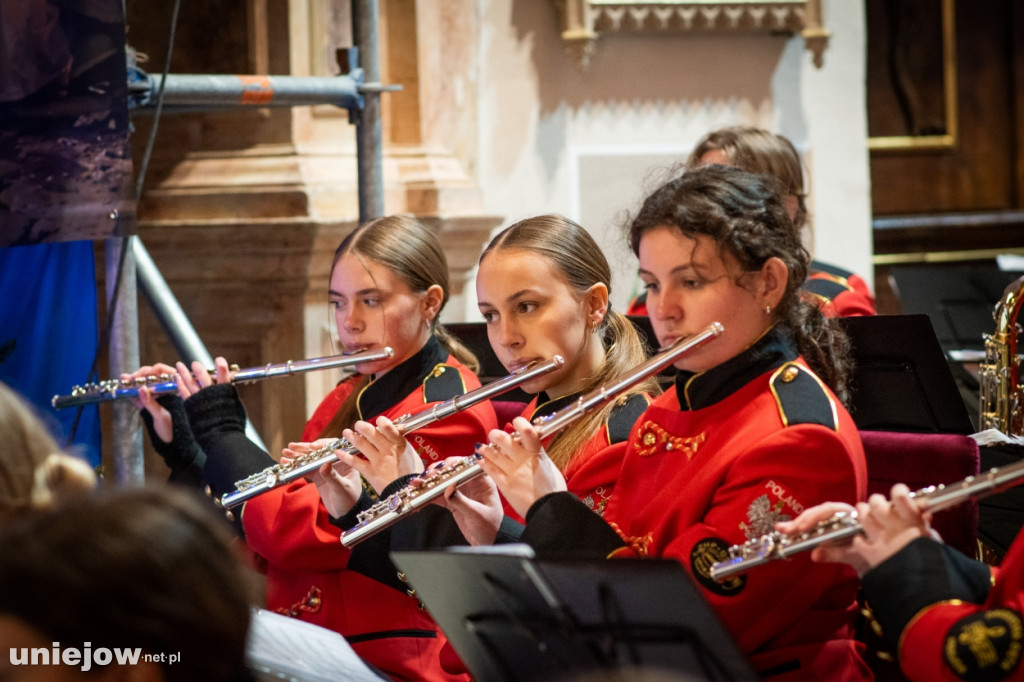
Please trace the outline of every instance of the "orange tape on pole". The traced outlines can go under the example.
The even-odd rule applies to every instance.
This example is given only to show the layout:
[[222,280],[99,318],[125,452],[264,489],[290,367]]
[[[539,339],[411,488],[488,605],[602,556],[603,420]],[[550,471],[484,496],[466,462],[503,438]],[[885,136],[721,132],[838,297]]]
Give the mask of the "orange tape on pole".
[[253,76],[237,76],[242,83],[243,89],[241,100],[242,104],[256,105],[269,103],[273,100],[274,92],[269,76],[263,76],[255,75]]

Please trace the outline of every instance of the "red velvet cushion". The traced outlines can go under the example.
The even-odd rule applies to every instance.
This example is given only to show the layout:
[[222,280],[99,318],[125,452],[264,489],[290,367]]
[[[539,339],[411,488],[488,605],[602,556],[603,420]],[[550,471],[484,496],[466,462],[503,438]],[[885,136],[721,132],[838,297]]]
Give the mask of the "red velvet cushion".
[[492,400],[492,405],[495,411],[499,428],[504,428],[507,424],[511,423],[512,419],[521,415],[527,404],[522,402],[512,401]]
[[[980,459],[978,444],[970,437],[954,434],[932,434],[874,431],[860,431],[867,461],[869,494],[880,493],[888,497],[893,484],[903,482],[914,491],[931,486],[955,483],[965,478],[979,473]],[[978,501],[969,501],[934,515],[933,525],[947,543],[971,557],[977,556]]]

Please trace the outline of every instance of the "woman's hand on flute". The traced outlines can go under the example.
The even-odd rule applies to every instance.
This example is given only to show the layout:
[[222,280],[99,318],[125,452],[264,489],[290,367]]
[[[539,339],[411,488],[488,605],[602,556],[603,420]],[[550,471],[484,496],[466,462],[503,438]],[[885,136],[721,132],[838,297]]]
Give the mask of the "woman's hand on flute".
[[[493,544],[504,516],[504,512],[498,490],[493,480],[486,476],[477,476],[458,486],[452,485],[446,489],[442,498],[438,498],[437,503],[447,508],[451,513],[462,534],[471,545],[488,545]],[[464,457],[454,457],[433,465],[422,474],[419,479],[428,480],[433,470],[441,471],[444,466],[451,466]],[[418,479],[414,479],[410,485],[415,486]]]
[[[327,510],[332,517],[339,518],[348,513],[358,501],[362,491],[362,484],[359,472],[339,459],[324,464],[316,471],[309,475],[310,480],[315,484]],[[294,460],[324,447],[337,439],[321,439],[311,443],[293,442],[283,449],[280,461],[281,465],[288,465]]]
[[510,434],[498,428],[489,432],[490,444],[480,446],[475,450],[483,459],[481,463],[483,469],[494,481],[505,498],[517,513],[524,517],[532,504],[541,497],[549,493],[567,490],[565,479],[543,449],[537,429],[524,417],[516,417],[512,423],[516,434]]
[[183,362],[176,363],[178,378],[178,392],[183,401],[203,389],[216,383],[229,383],[233,378],[226,359],[218,356],[214,361],[215,369],[215,380],[211,375],[208,369],[198,361],[193,361],[191,373]]
[[[173,438],[173,418],[170,412],[158,403],[152,390],[142,385],[131,399],[132,404],[138,409],[147,411],[152,418],[154,433],[165,443],[170,443]],[[122,374],[120,378],[122,382],[130,382],[136,379],[165,375],[170,376],[176,376],[177,371],[174,367],[161,363],[143,366],[131,374]]]
[[814,561],[842,563],[852,566],[861,576],[890,557],[919,536],[942,540],[930,525],[930,514],[921,511],[916,502],[911,498],[909,489],[904,484],[897,484],[892,488],[890,500],[879,494],[872,494],[867,501],[858,503],[855,508],[846,504],[831,502],[809,508],[792,521],[778,523],[775,528],[788,535],[802,534],[811,530],[819,523],[839,512],[855,512],[863,533],[842,544],[818,546],[812,552],[811,557]]
[[895,484],[891,490],[890,499],[878,494],[871,495],[866,503],[857,503],[858,514],[864,534],[854,539],[853,546],[863,558],[869,568],[873,568],[887,559],[918,537],[929,537],[941,541],[940,537],[931,529],[930,522],[931,515],[923,511],[911,497],[909,488],[903,484]]
[[357,421],[351,429],[345,429],[342,433],[343,437],[365,457],[365,460],[346,453],[339,453],[339,460],[357,470],[378,493],[390,483],[403,476],[423,472],[424,465],[419,455],[391,420],[383,416],[377,419],[376,426],[364,421]]
[[[851,505],[839,502],[826,502],[806,509],[793,520],[776,523],[776,530],[788,536],[798,536],[812,531],[821,524],[827,522],[838,514],[857,515],[857,509]],[[811,552],[812,560],[818,562],[843,563],[852,566],[860,576],[870,567],[861,555],[854,547],[850,538],[829,544],[816,546]]]

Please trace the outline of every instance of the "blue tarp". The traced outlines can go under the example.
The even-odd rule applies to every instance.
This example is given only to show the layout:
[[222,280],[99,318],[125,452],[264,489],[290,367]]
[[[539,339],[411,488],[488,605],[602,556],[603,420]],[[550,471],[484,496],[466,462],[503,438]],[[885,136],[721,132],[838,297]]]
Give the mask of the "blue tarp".
[[89,372],[98,347],[97,292],[92,241],[74,241],[4,248],[0,248],[0,380],[18,391],[36,406],[60,443],[66,446],[77,416],[73,444],[94,466],[100,463],[100,426],[98,405],[84,406],[79,417],[77,408],[53,409],[50,402],[54,394],[68,394],[72,386],[90,381]]

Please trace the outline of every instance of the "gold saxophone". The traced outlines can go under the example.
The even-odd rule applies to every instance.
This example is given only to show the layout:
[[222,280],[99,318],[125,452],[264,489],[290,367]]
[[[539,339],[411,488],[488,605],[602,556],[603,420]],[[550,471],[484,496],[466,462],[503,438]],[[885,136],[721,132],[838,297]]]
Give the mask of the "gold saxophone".
[[994,310],[996,325],[994,333],[985,337],[985,361],[980,365],[979,418],[981,430],[993,428],[1007,434],[1024,435],[1024,388],[1020,383],[1020,358],[1018,354],[1018,341],[1019,335],[1018,318],[1024,299],[1024,278],[1014,287],[1010,287]]

